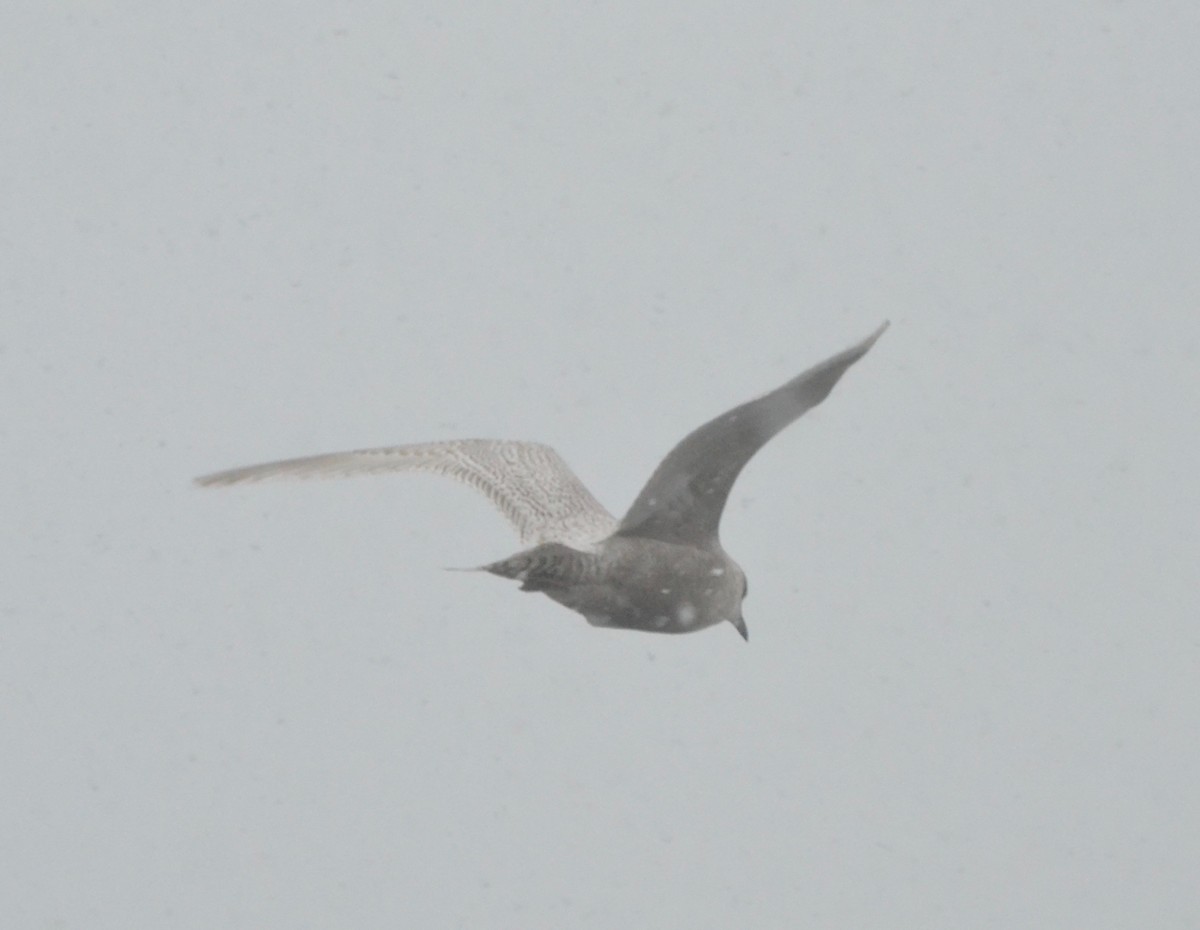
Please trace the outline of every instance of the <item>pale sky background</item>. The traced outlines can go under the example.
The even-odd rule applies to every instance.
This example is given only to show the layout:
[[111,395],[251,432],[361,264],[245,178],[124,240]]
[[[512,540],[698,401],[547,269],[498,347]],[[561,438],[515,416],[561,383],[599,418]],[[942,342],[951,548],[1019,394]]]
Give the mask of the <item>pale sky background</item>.
[[[13,3],[3,13],[0,95],[0,474],[0,924],[7,929],[500,927],[1185,928],[1200,927],[1200,375],[1200,8],[1194,2],[826,3],[308,3]],[[404,477],[199,491],[190,478],[222,467],[343,448],[458,437],[532,438],[552,443],[618,515],[666,451],[692,427],[860,339],[886,318],[893,327],[820,408],[766,447],[734,487],[722,540],[750,577],[747,645],[727,625],[682,638],[605,630],[496,578],[441,572],[512,553],[516,538],[482,498],[436,478]]]

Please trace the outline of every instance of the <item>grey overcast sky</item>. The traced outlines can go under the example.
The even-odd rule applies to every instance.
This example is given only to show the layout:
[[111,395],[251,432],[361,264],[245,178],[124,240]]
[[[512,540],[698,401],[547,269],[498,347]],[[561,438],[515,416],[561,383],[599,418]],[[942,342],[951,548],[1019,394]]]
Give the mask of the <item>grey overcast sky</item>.
[[[612,3],[11,3],[2,14],[0,98],[0,470],[0,922],[5,928],[788,927],[823,928],[1194,928],[1200,925],[1200,450],[1200,7],[1189,2]],[[399,477],[200,491],[191,476],[253,461],[370,445],[477,436],[549,441],[618,515],[663,455],[689,429],[864,336],[886,318],[893,327],[823,405],[766,447],[733,489],[722,540],[750,576],[749,645],[726,625],[685,638],[607,631],[496,578],[441,572],[510,554],[515,537],[482,498],[435,478]]]

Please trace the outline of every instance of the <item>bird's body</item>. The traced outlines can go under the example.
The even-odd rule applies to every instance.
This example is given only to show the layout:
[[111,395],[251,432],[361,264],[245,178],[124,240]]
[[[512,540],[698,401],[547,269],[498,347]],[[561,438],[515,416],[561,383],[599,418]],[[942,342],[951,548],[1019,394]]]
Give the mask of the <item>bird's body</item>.
[[744,573],[719,545],[718,525],[732,485],[749,459],[773,436],[826,397],[845,371],[868,351],[887,326],[886,322],[867,339],[801,374],[778,389],[723,414],[689,434],[664,458],[621,522],[601,506],[552,448],[538,443],[495,440],[464,440],[337,453],[249,466],[196,479],[203,485],[225,485],[282,477],[324,477],[398,471],[427,471],[454,477],[485,493],[514,525],[527,548],[481,570],[520,581],[522,590],[540,592],[584,616],[591,625],[669,633],[692,632],[727,620],[748,638],[740,606],[748,590]]
[[559,603],[583,615],[591,625],[669,633],[693,632],[727,620],[738,623],[745,582],[741,569],[719,548],[713,549],[615,535],[598,543],[593,551],[580,551],[559,543],[545,543],[483,567],[488,572],[520,581],[523,591],[540,591]]

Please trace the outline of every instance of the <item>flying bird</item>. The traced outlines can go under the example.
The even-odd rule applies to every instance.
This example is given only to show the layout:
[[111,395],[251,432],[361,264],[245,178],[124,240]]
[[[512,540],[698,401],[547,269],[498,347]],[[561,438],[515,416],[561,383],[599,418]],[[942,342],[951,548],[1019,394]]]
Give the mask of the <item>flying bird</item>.
[[516,554],[477,569],[520,582],[520,590],[541,593],[584,616],[591,625],[665,633],[687,633],[728,621],[748,640],[741,605],[748,591],[745,573],[724,551],[719,540],[719,522],[733,484],[744,466],[767,441],[826,398],[842,375],[871,348],[889,324],[885,322],[866,339],[807,370],[775,390],[724,413],[687,435],[662,461],[623,518],[618,522],[593,496],[552,447],[534,442],[477,439],[416,444],[327,454],[248,466],[196,478],[202,486],[225,486],[276,478],[335,477],[403,471],[432,472],[460,480],[486,494],[516,528],[524,548]]

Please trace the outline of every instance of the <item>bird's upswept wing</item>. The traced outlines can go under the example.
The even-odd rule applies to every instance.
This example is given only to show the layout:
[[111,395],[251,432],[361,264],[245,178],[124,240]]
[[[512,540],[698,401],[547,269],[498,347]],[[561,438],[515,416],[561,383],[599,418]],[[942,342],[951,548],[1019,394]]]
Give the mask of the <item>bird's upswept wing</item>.
[[717,543],[719,521],[732,486],[743,467],[765,443],[808,410],[825,399],[842,375],[870,349],[887,327],[887,321],[866,339],[803,373],[776,390],[737,407],[698,428],[682,440],[659,465],[619,525],[619,534],[695,546],[709,546]]
[[494,440],[460,440],[341,452],[247,466],[196,478],[198,485],[217,486],[281,478],[326,478],[393,472],[414,471],[446,475],[483,492],[516,528],[524,545],[557,542],[583,549],[615,532],[616,522],[553,449],[540,443]]

